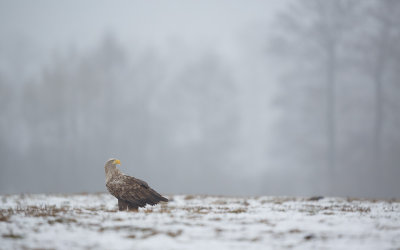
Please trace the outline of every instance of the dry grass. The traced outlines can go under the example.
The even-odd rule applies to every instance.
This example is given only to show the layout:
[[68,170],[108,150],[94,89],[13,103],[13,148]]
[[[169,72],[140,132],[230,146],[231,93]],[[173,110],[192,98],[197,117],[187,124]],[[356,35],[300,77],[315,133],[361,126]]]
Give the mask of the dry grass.
[[11,209],[1,209],[0,212],[0,222],[8,222],[10,218],[14,213],[15,212]]
[[[301,208],[297,211],[301,212],[306,213],[309,215],[315,215],[321,212],[325,215],[335,215],[337,211],[338,212],[349,212],[368,213],[372,210],[368,207],[357,205],[358,204],[350,205],[342,203],[338,204],[335,204],[327,206],[323,206],[311,204],[306,204]],[[284,212],[284,208],[280,208],[279,212],[280,211]]]
[[184,198],[184,200],[192,200],[196,198],[196,196],[192,195],[186,195]]
[[323,196],[315,196],[308,198],[308,201],[318,201],[324,198]]
[[[127,238],[134,239],[138,239],[138,238],[142,239],[146,239],[153,236],[160,234],[164,234],[172,238],[175,238],[181,235],[184,232],[181,229],[173,231],[174,230],[164,231],[156,230],[152,228],[144,227],[145,228],[137,227],[132,227],[134,228],[130,228],[131,233],[126,236]],[[110,230],[116,230],[115,228],[111,228]],[[120,230],[120,228],[116,229],[119,230]]]
[[266,204],[270,203],[280,205],[284,203],[289,202],[297,201],[299,199],[295,197],[274,197],[270,199],[265,199],[261,200],[261,204]]
[[77,223],[77,220],[73,218],[59,218],[52,220],[48,220],[48,223],[51,225],[58,223],[66,224]]
[[180,236],[183,232],[183,230],[179,229],[181,230],[174,231],[170,231],[166,232],[167,235],[173,238]]
[[243,213],[247,212],[247,209],[243,208],[235,208],[237,209],[230,210],[227,212],[231,213],[240,214],[238,213]]
[[302,231],[301,230],[296,228],[297,229],[293,229],[289,230],[289,233],[301,233]]
[[270,221],[266,219],[263,219],[259,220],[256,222],[270,226],[275,226],[275,224],[270,222]]
[[211,204],[220,205],[227,205],[228,203],[228,201],[227,200],[219,199],[215,201]]
[[11,231],[9,233],[5,234],[2,235],[3,238],[15,239],[16,240],[25,238],[23,237],[25,236],[18,234],[16,234]]
[[304,237],[305,240],[310,240],[315,238],[315,235],[313,234],[309,234],[305,236]]
[[64,207],[50,206],[46,205],[44,206],[29,206],[24,208],[18,207],[15,209],[15,213],[22,213],[26,216],[35,217],[48,217],[50,216],[55,217],[60,214],[64,214],[68,212],[70,209],[68,206]]

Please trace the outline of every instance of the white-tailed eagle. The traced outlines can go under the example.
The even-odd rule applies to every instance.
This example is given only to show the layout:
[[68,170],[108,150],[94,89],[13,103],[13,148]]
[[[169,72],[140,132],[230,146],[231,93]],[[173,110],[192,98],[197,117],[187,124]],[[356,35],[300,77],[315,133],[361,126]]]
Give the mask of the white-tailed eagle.
[[111,159],[106,162],[105,166],[106,182],[106,186],[109,192],[118,199],[118,206],[120,211],[137,211],[139,207],[143,207],[147,204],[154,205],[162,201],[166,202],[169,200],[162,196],[150,187],[146,182],[136,178],[123,174],[115,165],[120,164],[120,160],[116,159]]

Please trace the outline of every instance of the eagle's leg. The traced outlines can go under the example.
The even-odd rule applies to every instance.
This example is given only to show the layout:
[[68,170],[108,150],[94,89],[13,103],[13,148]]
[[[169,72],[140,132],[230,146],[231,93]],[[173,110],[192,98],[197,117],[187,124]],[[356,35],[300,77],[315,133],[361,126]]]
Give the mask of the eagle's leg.
[[132,204],[129,204],[128,202],[128,211],[134,212],[138,212],[138,206],[136,206]]
[[126,211],[128,208],[128,203],[120,199],[118,199],[118,203],[119,211]]

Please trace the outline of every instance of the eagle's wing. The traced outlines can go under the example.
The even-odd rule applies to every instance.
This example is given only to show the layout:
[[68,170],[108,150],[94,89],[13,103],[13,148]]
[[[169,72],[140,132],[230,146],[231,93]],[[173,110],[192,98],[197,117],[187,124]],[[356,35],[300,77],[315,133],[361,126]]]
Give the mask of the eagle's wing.
[[113,184],[109,183],[114,186],[116,185],[119,186],[114,189],[117,190],[116,195],[112,194],[119,199],[121,199],[127,202],[131,203],[136,206],[142,207],[147,204],[154,205],[161,201],[167,201],[169,200],[162,196],[150,187],[146,182],[136,178],[129,176],[125,175],[121,175],[117,183]]

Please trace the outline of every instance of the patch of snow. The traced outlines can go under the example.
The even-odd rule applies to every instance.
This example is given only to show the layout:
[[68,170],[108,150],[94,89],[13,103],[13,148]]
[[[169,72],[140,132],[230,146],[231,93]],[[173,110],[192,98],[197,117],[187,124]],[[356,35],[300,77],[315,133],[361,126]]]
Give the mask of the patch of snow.
[[1,248],[8,249],[35,248],[76,249],[88,248],[103,249],[262,249],[294,248],[299,249],[395,249],[400,247],[400,202],[394,201],[350,200],[340,198],[325,198],[318,201],[311,201],[306,198],[280,197],[231,197],[180,195],[169,196],[170,202],[142,208],[137,212],[117,212],[117,200],[109,194],[37,195],[0,195],[0,226]]

